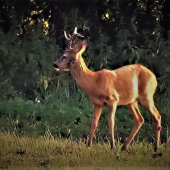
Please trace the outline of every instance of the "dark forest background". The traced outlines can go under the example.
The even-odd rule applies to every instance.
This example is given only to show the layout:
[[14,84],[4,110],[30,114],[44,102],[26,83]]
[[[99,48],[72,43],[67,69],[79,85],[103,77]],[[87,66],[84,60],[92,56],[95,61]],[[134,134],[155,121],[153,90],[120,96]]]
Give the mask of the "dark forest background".
[[[78,32],[85,36],[88,42],[88,47],[83,55],[88,68],[95,71],[105,68],[110,69],[115,69],[128,64],[137,63],[142,64],[154,72],[158,81],[158,87],[155,96],[156,105],[162,117],[162,133],[161,138],[162,142],[169,142],[170,114],[170,26],[170,0],[78,0],[0,0],[0,127],[1,131],[11,131],[19,134],[26,134],[31,136],[50,135],[58,137],[86,138],[89,132],[92,116],[92,105],[84,92],[79,87],[71,76],[69,72],[56,72],[52,65],[62,54],[66,46],[66,42],[63,31],[72,34],[76,26],[78,28]],[[116,138],[123,140],[128,136],[133,126],[133,119],[129,112],[125,107],[122,106],[117,109],[116,118]],[[146,140],[154,143],[154,131],[155,127],[152,119],[148,113],[141,107],[141,112],[145,119],[145,123],[139,132],[135,140]],[[104,108],[96,134],[98,141],[108,141],[107,111]]]

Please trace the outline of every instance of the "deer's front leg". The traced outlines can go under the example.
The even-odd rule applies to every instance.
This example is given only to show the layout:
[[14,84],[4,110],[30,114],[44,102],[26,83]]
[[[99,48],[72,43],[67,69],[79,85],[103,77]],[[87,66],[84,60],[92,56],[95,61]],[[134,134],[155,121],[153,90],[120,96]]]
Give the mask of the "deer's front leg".
[[114,135],[114,129],[115,117],[115,113],[117,105],[116,103],[111,106],[106,107],[108,108],[108,122],[110,134],[110,141],[111,149],[114,149],[115,148]]
[[93,140],[94,133],[98,124],[99,119],[102,111],[102,107],[101,107],[94,105],[93,117],[91,126],[91,130],[88,143],[88,147],[91,147],[92,143],[92,138]]

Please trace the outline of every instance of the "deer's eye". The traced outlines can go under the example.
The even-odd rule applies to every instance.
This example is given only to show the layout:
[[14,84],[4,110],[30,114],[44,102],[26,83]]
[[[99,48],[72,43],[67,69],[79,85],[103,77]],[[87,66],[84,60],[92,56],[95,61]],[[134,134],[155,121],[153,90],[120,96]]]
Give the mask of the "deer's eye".
[[62,60],[65,60],[67,57],[68,56],[62,56]]

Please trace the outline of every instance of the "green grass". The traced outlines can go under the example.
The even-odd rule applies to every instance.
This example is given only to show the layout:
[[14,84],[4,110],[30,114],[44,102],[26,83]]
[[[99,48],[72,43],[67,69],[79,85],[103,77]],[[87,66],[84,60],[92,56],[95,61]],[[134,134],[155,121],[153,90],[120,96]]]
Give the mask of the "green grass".
[[110,150],[109,144],[94,144],[89,150],[83,142],[78,143],[72,140],[60,139],[56,139],[48,137],[31,138],[26,136],[24,137],[18,137],[14,134],[6,133],[0,133],[0,169],[29,170],[41,170],[45,169],[56,170],[60,169],[67,170],[88,170],[86,169],[94,170],[98,170],[123,169],[137,169],[141,170],[150,169],[159,169],[167,170],[170,166],[170,146],[166,145],[160,146],[158,153],[154,153],[152,145],[145,142],[136,143],[136,144],[130,147],[128,151],[124,152],[120,152],[121,146],[117,146],[115,150]]
[[60,167],[61,168],[53,167],[44,168],[42,167],[29,167],[31,168],[25,167],[19,167],[15,168],[10,168],[13,170],[48,170],[46,169],[51,170],[169,170],[170,168],[158,167],[73,167],[75,168],[67,167],[62,167],[64,168]]

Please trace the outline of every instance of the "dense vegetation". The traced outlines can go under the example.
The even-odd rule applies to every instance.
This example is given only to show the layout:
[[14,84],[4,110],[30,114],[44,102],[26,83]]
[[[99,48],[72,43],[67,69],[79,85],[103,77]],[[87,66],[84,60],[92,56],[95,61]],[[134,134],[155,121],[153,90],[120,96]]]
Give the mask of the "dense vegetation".
[[[155,96],[156,105],[162,116],[162,126],[161,141],[165,143],[169,142],[170,114],[169,104],[170,102],[170,85],[169,81],[170,77],[170,21],[169,23],[170,12],[168,8],[170,5],[170,0],[159,0],[155,1],[141,0],[117,0],[113,1],[109,0],[82,1],[66,0],[1,0],[0,3],[0,105],[0,129],[4,132],[10,131],[18,135],[37,136],[50,135],[56,137],[60,137],[86,140],[89,133],[92,113],[92,106],[84,92],[79,87],[68,72],[57,72],[53,69],[52,65],[62,53],[66,46],[66,42],[63,33],[64,30],[71,34],[75,27],[78,26],[78,32],[85,36],[88,41],[88,47],[83,55],[88,68],[96,71],[104,68],[113,69],[132,63],[141,63],[150,69],[156,74],[158,81],[158,87]],[[122,140],[128,136],[133,126],[133,119],[128,110],[124,107],[119,107],[116,116],[116,135],[117,141]],[[135,140],[144,140],[154,143],[154,124],[152,119],[145,110],[141,107],[142,114],[145,118],[145,122],[138,134]],[[96,134],[96,140],[102,143],[109,140],[107,124],[107,112],[104,108]]]

